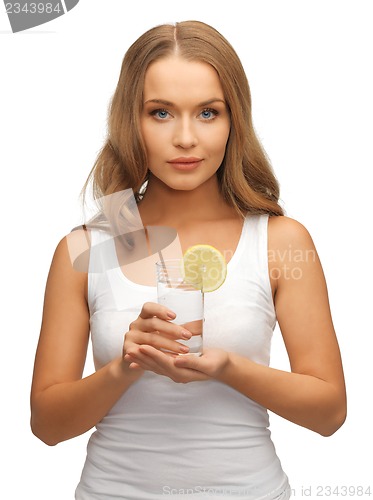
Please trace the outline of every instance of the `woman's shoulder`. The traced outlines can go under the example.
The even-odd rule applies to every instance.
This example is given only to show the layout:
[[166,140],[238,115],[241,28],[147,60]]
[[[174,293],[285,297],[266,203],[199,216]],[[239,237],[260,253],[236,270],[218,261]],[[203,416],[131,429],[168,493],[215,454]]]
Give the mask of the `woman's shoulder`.
[[302,223],[297,220],[287,216],[270,216],[268,219],[268,241],[269,247],[283,249],[296,248],[301,249],[314,248],[314,244],[311,236],[307,228]]
[[67,271],[71,269],[77,271],[85,273],[88,272],[89,255],[91,235],[89,230],[84,226],[79,226],[74,228],[67,234],[62,237],[57,244],[53,256],[52,265],[63,268]]

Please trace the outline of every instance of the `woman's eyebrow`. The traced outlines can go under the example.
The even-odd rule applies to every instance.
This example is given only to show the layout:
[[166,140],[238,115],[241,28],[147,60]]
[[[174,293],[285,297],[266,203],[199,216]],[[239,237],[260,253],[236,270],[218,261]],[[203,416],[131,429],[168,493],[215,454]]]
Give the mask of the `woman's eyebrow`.
[[[152,99],[145,101],[144,105],[145,104],[152,103],[162,104],[162,105],[171,107],[176,106],[172,102],[162,99]],[[212,98],[197,104],[197,107],[201,107],[213,104],[215,102],[221,102],[224,104],[226,104],[225,100],[220,98]]]
[[161,104],[167,106],[173,106],[173,103],[169,101],[161,99],[152,99],[145,101],[145,103],[143,104],[154,103]]

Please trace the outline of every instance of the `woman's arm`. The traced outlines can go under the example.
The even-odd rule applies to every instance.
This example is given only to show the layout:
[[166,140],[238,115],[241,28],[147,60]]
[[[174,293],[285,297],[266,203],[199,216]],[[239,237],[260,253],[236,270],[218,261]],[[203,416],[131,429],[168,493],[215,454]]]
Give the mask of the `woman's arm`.
[[87,281],[87,274],[74,270],[71,264],[66,237],[57,246],[51,266],[46,287],[42,324],[35,362],[31,394],[31,427],[34,434],[47,444],[53,445],[86,432],[98,423],[115,403],[126,389],[142,374],[141,370],[130,370],[122,358],[114,360],[94,374],[82,379],[89,336],[89,315],[86,297]]

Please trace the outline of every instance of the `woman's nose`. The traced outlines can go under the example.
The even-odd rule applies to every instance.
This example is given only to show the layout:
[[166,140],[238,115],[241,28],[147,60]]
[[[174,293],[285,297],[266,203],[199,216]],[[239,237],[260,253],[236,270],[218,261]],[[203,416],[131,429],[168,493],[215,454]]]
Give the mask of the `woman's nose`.
[[198,144],[198,140],[195,128],[189,118],[184,118],[179,120],[175,125],[174,135],[173,140],[173,145],[177,147],[181,147],[187,149],[195,146]]

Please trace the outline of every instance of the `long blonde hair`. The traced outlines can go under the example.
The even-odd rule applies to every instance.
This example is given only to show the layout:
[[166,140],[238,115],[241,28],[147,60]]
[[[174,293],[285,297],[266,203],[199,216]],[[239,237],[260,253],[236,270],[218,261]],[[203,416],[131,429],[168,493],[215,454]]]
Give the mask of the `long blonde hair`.
[[149,30],[137,39],[130,47],[124,57],[117,86],[109,106],[107,139],[102,148],[83,188],[84,196],[88,185],[92,180],[93,196],[97,198],[130,188],[134,191],[136,202],[140,201],[146,189],[148,174],[146,150],[141,134],[139,122],[143,104],[143,93],[145,74],[150,63],[175,53],[186,59],[208,63],[217,70],[230,114],[231,128],[224,159],[217,173],[221,192],[226,201],[234,207],[242,215],[248,212],[253,214],[266,213],[273,215],[283,215],[283,211],[279,203],[279,185],[266,155],[254,131],[251,112],[251,95],[246,75],[238,56],[228,41],[213,27],[198,21],[186,21],[181,23],[160,25]]

